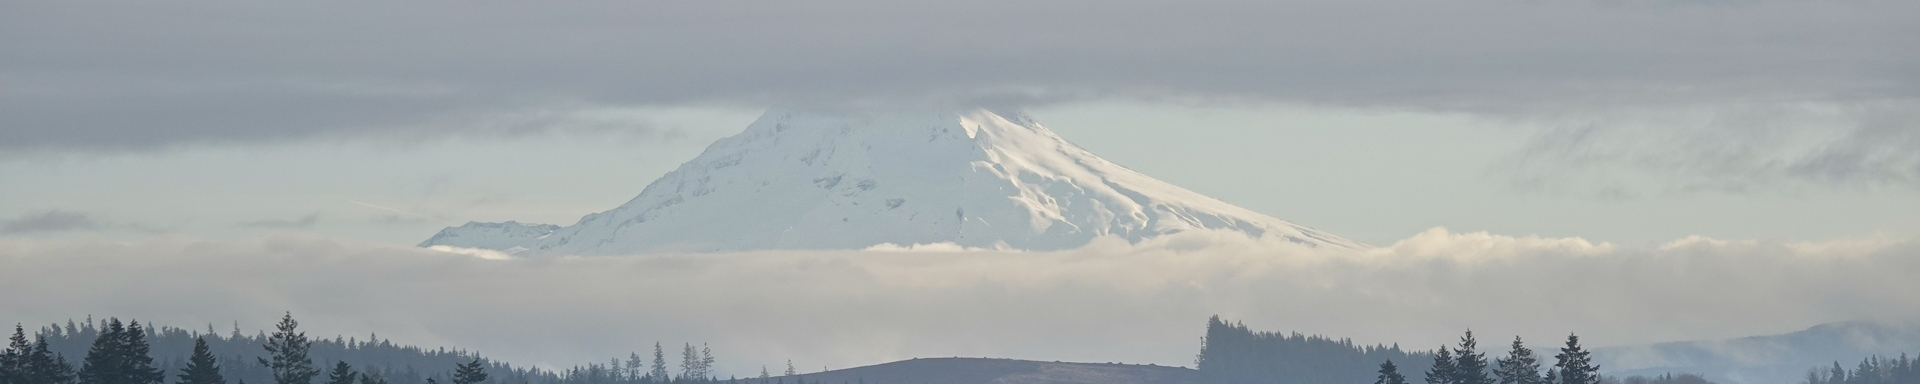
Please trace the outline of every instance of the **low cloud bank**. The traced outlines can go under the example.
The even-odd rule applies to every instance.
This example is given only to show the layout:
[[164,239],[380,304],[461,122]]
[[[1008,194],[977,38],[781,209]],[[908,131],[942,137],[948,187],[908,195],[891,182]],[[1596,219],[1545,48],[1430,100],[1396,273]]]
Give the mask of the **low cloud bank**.
[[525,259],[288,235],[239,242],[160,237],[128,243],[93,240],[0,240],[0,317],[36,325],[89,315],[114,316],[190,328],[213,324],[224,331],[236,319],[248,332],[265,327],[282,311],[292,311],[314,335],[377,333],[396,342],[464,347],[516,363],[567,366],[643,350],[653,343],[710,343],[725,374],[747,374],[791,359],[804,370],[869,364],[912,357],[983,356],[1053,360],[1191,365],[1206,317],[1215,313],[1257,328],[1318,333],[1420,349],[1447,342],[1468,326],[1490,341],[1519,334],[1543,346],[1573,331],[1596,346],[1779,333],[1839,319],[1920,319],[1920,241],[1878,237],[1812,242],[1686,238],[1655,247],[1627,247],[1572,238],[1516,237],[1433,229],[1371,251],[1327,251],[1215,232],[1193,232],[1136,244],[1106,239],[1069,252],[1006,252],[903,245],[884,251],[781,251],[717,254]]

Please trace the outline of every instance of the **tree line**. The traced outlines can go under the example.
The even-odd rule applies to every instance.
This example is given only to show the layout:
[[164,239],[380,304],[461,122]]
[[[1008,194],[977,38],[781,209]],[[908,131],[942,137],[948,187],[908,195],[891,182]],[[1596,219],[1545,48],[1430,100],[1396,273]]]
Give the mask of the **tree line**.
[[1830,367],[1818,367],[1810,369],[1803,384],[1920,384],[1920,359],[1909,358],[1904,352],[1897,358],[1888,358],[1877,356],[1872,356],[1864,359],[1851,370],[1845,368],[1837,361]]
[[[1477,351],[1477,341],[1470,329],[1461,338],[1459,344],[1453,347],[1441,346],[1434,353],[1430,367],[1423,373],[1426,384],[1601,384],[1603,379],[1599,372],[1599,367],[1592,362],[1591,353],[1581,346],[1577,335],[1569,335],[1564,345],[1555,356],[1555,364],[1542,371],[1541,362],[1532,349],[1525,347],[1522,338],[1515,336],[1507,355],[1489,361],[1485,353]],[[1378,368],[1375,384],[1408,384],[1407,380],[1390,359]]]
[[[711,348],[683,345],[678,364],[670,367],[663,345],[655,343],[650,362],[633,352],[625,362],[618,359],[557,370],[521,368],[485,359],[472,352],[396,345],[373,334],[363,341],[356,338],[311,339],[297,330],[298,324],[290,313],[283,316],[272,332],[247,337],[237,327],[224,338],[210,327],[204,333],[111,319],[50,325],[35,332],[30,342],[25,328],[17,324],[6,350],[0,350],[0,384],[244,384],[248,382],[282,384],[665,384],[714,383],[747,380],[719,378]],[[418,367],[449,367],[424,370]]]

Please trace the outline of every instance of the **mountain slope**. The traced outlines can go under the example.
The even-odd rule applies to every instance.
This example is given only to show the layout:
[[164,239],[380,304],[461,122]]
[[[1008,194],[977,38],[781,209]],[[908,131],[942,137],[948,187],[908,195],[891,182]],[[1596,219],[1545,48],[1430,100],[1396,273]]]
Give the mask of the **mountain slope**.
[[1230,230],[1256,237],[1266,236],[1314,247],[1360,248],[1364,245],[1232,205],[1159,181],[1101,158],[1065,140],[1024,115],[977,109],[908,111],[769,111],[740,134],[715,142],[705,152],[647,186],[637,197],[617,208],[585,217],[538,239],[502,239],[473,230],[485,224],[449,228],[422,244],[494,249],[524,255],[617,254],[652,252],[699,252],[777,249],[859,249],[881,244],[951,243],[967,247],[1039,250],[1076,248],[1099,236],[1115,236],[1131,241],[1196,229]]
[[1920,353],[1920,326],[1855,321],[1824,324],[1791,333],[1718,340],[1672,342],[1644,345],[1595,349],[1595,359],[1608,374],[1622,376],[1673,373],[1699,373],[1716,382],[1757,384],[1802,382],[1808,369],[1838,362],[1849,368],[1863,358],[1876,355],[1890,357],[1905,353]]

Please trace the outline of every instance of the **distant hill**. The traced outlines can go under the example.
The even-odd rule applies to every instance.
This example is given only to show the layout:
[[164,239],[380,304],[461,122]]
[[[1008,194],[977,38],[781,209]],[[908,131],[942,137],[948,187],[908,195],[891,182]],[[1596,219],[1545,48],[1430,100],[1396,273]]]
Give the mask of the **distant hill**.
[[[869,384],[1153,384],[1200,384],[1199,372],[1188,368],[1147,365],[1051,362],[982,358],[922,358],[870,366],[767,379],[767,383]],[[764,380],[754,379],[741,381],[757,384]]]
[[1861,359],[1875,355],[1892,357],[1905,353],[1920,353],[1920,327],[1912,324],[1896,324],[1856,321],[1824,324],[1791,333],[1717,340],[1670,342],[1644,345],[1595,349],[1595,358],[1606,374],[1617,376],[1654,375],[1671,372],[1698,373],[1716,382],[1747,384],[1789,384],[1803,381],[1808,370],[1817,366],[1829,366],[1836,361],[1850,368]]

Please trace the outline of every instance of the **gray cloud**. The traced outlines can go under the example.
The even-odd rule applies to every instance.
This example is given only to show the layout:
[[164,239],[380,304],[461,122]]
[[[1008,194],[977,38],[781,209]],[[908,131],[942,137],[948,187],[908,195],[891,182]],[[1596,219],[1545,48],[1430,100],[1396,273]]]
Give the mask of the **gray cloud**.
[[1560,123],[1539,132],[1501,168],[1518,184],[1527,188],[1628,197],[1647,194],[1707,191],[1741,193],[1758,190],[1795,190],[1812,186],[1863,189],[1920,189],[1920,111],[1920,102],[1853,104],[1757,103],[1688,111],[1623,111],[1607,117]]
[[104,225],[89,214],[57,210],[51,210],[42,212],[26,214],[14,219],[0,222],[0,234],[9,234],[43,232],[57,232],[81,230],[92,230],[100,228]]
[[1206,316],[1218,314],[1264,329],[1351,336],[1361,343],[1398,342],[1404,346],[1441,345],[1469,326],[1489,340],[1517,335],[1545,343],[1576,330],[1593,346],[1770,334],[1842,319],[1920,319],[1920,243],[1905,239],[1867,238],[1811,242],[1743,241],[1691,237],[1651,247],[1627,247],[1569,238],[1516,237],[1431,230],[1372,252],[1319,251],[1212,232],[1193,232],[1138,245],[1109,240],[1062,252],[791,252],[499,260],[406,247],[291,235],[243,241],[212,241],[167,237],[129,243],[92,240],[0,240],[0,318],[34,325],[93,312],[184,326],[240,320],[247,329],[266,328],[282,310],[293,310],[311,335],[378,333],[399,342],[463,347],[519,363],[570,365],[642,350],[656,341],[712,343],[725,373],[744,373],[792,358],[798,366],[848,366],[921,356],[987,356],[1049,360],[1190,364]]
[[240,222],[235,224],[236,227],[249,228],[282,229],[303,229],[310,228],[318,222],[319,218],[319,213],[314,213],[303,216],[297,219],[288,220],[286,219],[276,219],[249,221]]
[[[1919,3],[1890,1],[1818,2],[1613,1],[1573,2],[1472,1],[1262,2],[1217,1],[1173,3],[1088,1],[931,3],[857,0],[796,3],[643,3],[600,1],[560,5],[505,2],[313,3],[251,3],[214,0],[158,3],[107,0],[9,3],[1,13],[0,122],[0,148],[117,150],[179,144],[397,135],[409,137],[573,130],[576,110],[612,106],[706,103],[743,104],[901,100],[1024,103],[1119,97],[1185,102],[1243,100],[1503,114],[1556,113],[1612,105],[1685,105],[1746,100],[1876,101],[1920,98],[1920,52],[1899,48],[1920,32]],[[502,127],[476,123],[498,121],[500,115],[531,116]]]

